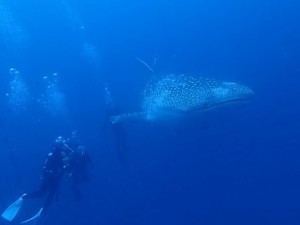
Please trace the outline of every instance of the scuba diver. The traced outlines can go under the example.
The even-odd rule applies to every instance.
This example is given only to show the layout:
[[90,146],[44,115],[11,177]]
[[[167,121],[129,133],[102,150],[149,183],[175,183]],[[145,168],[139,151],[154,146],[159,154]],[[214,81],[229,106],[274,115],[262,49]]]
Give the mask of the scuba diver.
[[83,196],[79,186],[84,183],[87,183],[89,180],[89,176],[88,169],[89,165],[93,166],[92,163],[90,156],[87,151],[85,146],[81,145],[78,138],[77,131],[73,131],[70,138],[67,139],[66,144],[69,151],[68,152],[68,159],[67,163],[66,168],[71,179],[71,188],[76,200],[82,200]]
[[67,147],[63,139],[60,135],[55,141],[55,143],[52,148],[45,161],[42,173],[41,179],[41,183],[40,188],[36,191],[29,193],[24,194],[16,201],[5,210],[2,215],[3,218],[11,222],[14,219],[22,205],[23,201],[28,199],[45,197],[43,205],[39,210],[37,214],[27,220],[20,222],[23,224],[35,220],[39,219],[45,212],[48,209],[54,198],[57,198],[59,193],[60,182],[65,170],[66,161],[67,157],[66,153]]
[[121,112],[115,105],[112,99],[111,93],[109,89],[107,84],[105,82],[104,90],[105,106],[106,112],[105,110],[105,115],[104,128],[106,129],[109,124],[110,126],[116,142],[116,148],[120,162],[123,164],[126,163],[127,159],[128,151],[127,143],[126,132],[124,128],[123,123],[112,123],[111,118],[112,117],[121,114]]

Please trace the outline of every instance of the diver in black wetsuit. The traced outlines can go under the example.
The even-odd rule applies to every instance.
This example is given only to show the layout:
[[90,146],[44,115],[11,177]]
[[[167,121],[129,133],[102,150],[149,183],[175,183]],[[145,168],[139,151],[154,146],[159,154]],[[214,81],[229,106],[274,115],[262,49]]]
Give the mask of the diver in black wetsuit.
[[61,149],[54,148],[48,155],[44,166],[41,178],[41,185],[39,189],[37,191],[26,194],[23,195],[23,199],[38,198],[43,196],[46,195],[46,198],[43,205],[42,209],[42,213],[44,213],[51,203],[53,201],[54,197],[58,196],[58,194],[61,178],[64,172],[64,154],[61,150]]
[[60,182],[65,170],[66,160],[67,155],[66,154],[66,147],[65,142],[60,135],[55,141],[55,143],[51,151],[48,155],[45,162],[42,173],[41,179],[41,183],[40,188],[36,191],[30,193],[26,193],[22,195],[19,199],[10,206],[3,212],[2,217],[10,221],[14,219],[22,205],[23,201],[28,199],[35,198],[40,198],[46,196],[43,204],[38,213],[29,219],[22,222],[22,223],[26,223],[41,217],[49,207],[53,200],[58,197],[59,191]]
[[68,146],[66,144],[63,138],[60,135],[55,141],[55,143],[47,157],[44,165],[42,174],[41,179],[41,184],[40,188],[36,191],[30,193],[26,193],[22,195],[19,199],[12,204],[2,213],[2,217],[8,221],[12,221],[18,213],[22,205],[24,200],[34,198],[40,198],[45,196],[45,200],[42,206],[36,214],[32,217],[22,222],[23,224],[31,221],[39,219],[45,212],[49,207],[53,200],[53,199],[58,197],[59,191],[60,182],[65,170],[66,166]]
[[43,169],[41,179],[41,185],[39,189],[35,192],[27,193],[22,196],[24,200],[32,198],[38,198],[47,195],[43,205],[41,213],[43,214],[52,202],[54,198],[58,196],[59,188],[61,179],[64,173],[65,168],[66,152],[64,141],[60,135],[56,140],[51,152],[47,156]]

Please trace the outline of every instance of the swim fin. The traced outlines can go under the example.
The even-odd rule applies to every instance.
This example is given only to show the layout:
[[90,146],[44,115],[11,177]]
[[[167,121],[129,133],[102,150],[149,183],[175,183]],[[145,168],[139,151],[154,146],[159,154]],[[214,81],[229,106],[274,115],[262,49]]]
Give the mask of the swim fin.
[[10,221],[12,221],[14,219],[22,205],[23,201],[23,194],[21,197],[12,204],[2,213],[2,217],[7,220]]
[[37,221],[41,216],[43,209],[42,207],[38,212],[37,214],[36,214],[32,217],[26,220],[21,222],[21,224],[23,224],[33,221],[37,222]]

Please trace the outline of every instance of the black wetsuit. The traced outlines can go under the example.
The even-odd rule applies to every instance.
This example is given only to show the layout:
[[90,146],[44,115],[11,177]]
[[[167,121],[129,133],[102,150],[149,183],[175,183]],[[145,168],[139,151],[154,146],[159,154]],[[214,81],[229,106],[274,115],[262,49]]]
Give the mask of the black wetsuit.
[[57,197],[59,189],[61,178],[64,172],[64,152],[60,150],[54,149],[53,151],[48,154],[45,164],[43,168],[43,173],[41,179],[41,184],[40,188],[36,191],[31,193],[25,194],[22,199],[37,198],[42,197],[46,194],[46,198],[43,205],[43,213],[44,213],[51,203],[53,201],[54,197]]

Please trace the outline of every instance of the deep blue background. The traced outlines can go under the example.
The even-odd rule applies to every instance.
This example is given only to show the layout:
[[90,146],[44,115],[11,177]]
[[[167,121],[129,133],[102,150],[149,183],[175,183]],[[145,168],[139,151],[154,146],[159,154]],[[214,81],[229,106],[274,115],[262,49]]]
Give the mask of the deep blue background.
[[[60,0],[48,1],[5,0],[0,2],[0,158],[0,209],[3,210],[23,192],[35,189],[39,183],[39,176],[44,159],[55,137],[59,135],[68,136],[73,129],[77,129],[81,140],[88,148],[95,164],[91,174],[91,182],[84,187],[85,199],[81,202],[76,202],[69,190],[68,179],[64,180],[59,203],[55,202],[41,223],[46,224],[96,225],[101,224],[129,224],[134,225],[175,224],[229,224],[233,225],[248,224],[299,224],[300,196],[299,110],[300,55],[300,3],[295,0],[286,1],[232,0],[227,1],[165,0],[123,1],[119,0],[93,1]],[[114,138],[110,130],[103,129],[105,109],[103,94],[104,81],[108,83],[115,101],[124,111],[138,111],[142,89],[153,75],[135,58],[140,58],[151,64],[156,57],[155,73],[186,73],[242,83],[252,88],[256,92],[252,103],[221,108],[174,124],[126,124],[130,151],[127,165],[120,164],[115,147]],[[67,117],[52,117],[40,108],[36,101],[44,90],[42,77],[55,72],[59,74],[58,86],[65,95],[68,112]],[[13,66],[20,71],[33,99],[25,112],[15,113],[10,109],[5,95],[8,91],[10,78],[7,72]],[[38,200],[27,204],[17,220],[31,216],[42,203]],[[95,53],[83,54],[83,48],[88,45],[95,47]]]

